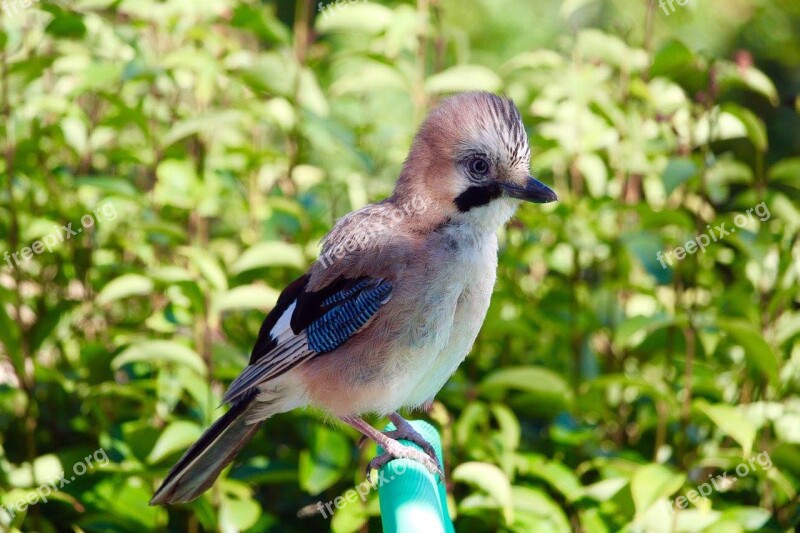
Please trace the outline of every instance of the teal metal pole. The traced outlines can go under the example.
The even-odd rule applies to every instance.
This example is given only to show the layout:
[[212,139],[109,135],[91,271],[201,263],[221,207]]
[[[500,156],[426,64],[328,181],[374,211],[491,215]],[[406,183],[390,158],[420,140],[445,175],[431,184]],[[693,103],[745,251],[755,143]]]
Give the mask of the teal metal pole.
[[[377,482],[383,529],[384,533],[454,533],[454,527],[449,515],[446,488],[443,480],[432,474],[421,464],[409,459],[395,459],[383,467],[379,472]],[[439,461],[443,465],[441,440],[437,431],[431,424],[423,421],[409,421],[415,430],[427,440],[434,448]],[[420,449],[416,444],[401,440],[404,445]],[[384,431],[390,431],[396,428],[391,422]],[[378,454],[383,453],[382,448],[378,447]]]

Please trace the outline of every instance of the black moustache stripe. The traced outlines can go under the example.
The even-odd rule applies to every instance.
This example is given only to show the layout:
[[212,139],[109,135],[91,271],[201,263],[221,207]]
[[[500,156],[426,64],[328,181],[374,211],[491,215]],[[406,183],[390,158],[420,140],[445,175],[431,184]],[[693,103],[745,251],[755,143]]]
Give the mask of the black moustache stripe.
[[471,186],[462,193],[455,199],[455,203],[460,212],[467,212],[473,208],[482,206],[501,196],[502,190],[499,184],[495,183],[478,186]]

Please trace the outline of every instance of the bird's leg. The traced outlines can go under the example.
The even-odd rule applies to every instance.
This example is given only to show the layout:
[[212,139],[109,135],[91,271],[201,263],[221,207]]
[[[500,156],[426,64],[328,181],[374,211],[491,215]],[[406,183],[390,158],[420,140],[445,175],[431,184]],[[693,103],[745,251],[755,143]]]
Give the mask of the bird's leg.
[[[384,449],[384,453],[376,457],[368,464],[366,475],[369,480],[371,469],[380,469],[394,459],[403,458],[414,460],[426,467],[430,472],[443,478],[443,473],[438,464],[438,460],[432,459],[427,453],[411,447],[405,446],[393,438],[377,430],[359,417],[343,417],[342,420],[356,429],[365,436],[374,441]],[[424,441],[420,435],[409,426],[410,429],[416,434],[417,438]],[[400,419],[407,425],[405,420]],[[397,422],[392,420],[396,426]]]

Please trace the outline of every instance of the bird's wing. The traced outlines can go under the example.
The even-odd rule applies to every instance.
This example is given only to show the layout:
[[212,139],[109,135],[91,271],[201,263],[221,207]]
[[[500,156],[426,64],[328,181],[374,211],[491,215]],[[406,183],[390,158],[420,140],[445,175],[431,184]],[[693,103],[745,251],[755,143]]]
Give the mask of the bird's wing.
[[385,278],[369,276],[353,278],[342,276],[330,281],[324,288],[313,291],[308,287],[311,274],[306,274],[288,286],[281,295],[275,307],[265,319],[252,352],[249,364],[231,385],[223,398],[224,402],[236,402],[255,387],[286,372],[295,366],[317,355],[326,353],[338,348],[359,332],[390,298],[393,284]]
[[372,204],[341,219],[323,241],[321,258],[313,264],[307,274],[297,279],[284,290],[275,307],[265,319],[252,352],[249,365],[233,382],[223,398],[224,402],[235,402],[255,386],[278,376],[314,356],[335,350],[360,332],[389,299],[400,278],[407,259],[413,252],[415,242],[402,233],[388,215],[386,205]]
[[319,291],[341,278],[356,278],[364,276],[396,280],[402,277],[402,272],[409,259],[416,255],[420,236],[406,231],[409,221],[402,210],[385,201],[378,203],[369,205],[340,219],[323,241],[320,256],[309,271],[310,276],[308,286],[310,290]]

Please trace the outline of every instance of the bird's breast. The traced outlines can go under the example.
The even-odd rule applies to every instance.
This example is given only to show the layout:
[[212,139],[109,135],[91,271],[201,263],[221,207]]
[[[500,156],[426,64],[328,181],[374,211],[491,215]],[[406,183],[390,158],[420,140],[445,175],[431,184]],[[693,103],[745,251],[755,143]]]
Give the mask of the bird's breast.
[[403,406],[419,406],[430,401],[455,371],[469,352],[479,332],[487,312],[496,276],[497,260],[497,237],[492,233],[485,235],[444,235],[445,244],[455,241],[456,245],[441,248],[446,252],[429,290],[424,293],[423,304],[416,318],[416,331],[411,332],[408,341],[408,357],[412,361],[409,381],[415,380],[403,402]]
[[308,386],[312,404],[338,416],[355,415],[371,412],[387,414],[406,406],[420,406],[431,400],[467,355],[479,331],[485,317],[496,275],[497,259],[497,242],[494,234],[468,239],[456,238],[457,246],[446,246],[450,239],[430,240],[428,253],[423,253],[404,270],[403,278],[397,282],[390,300],[372,324],[337,352],[316,358],[300,369]]

